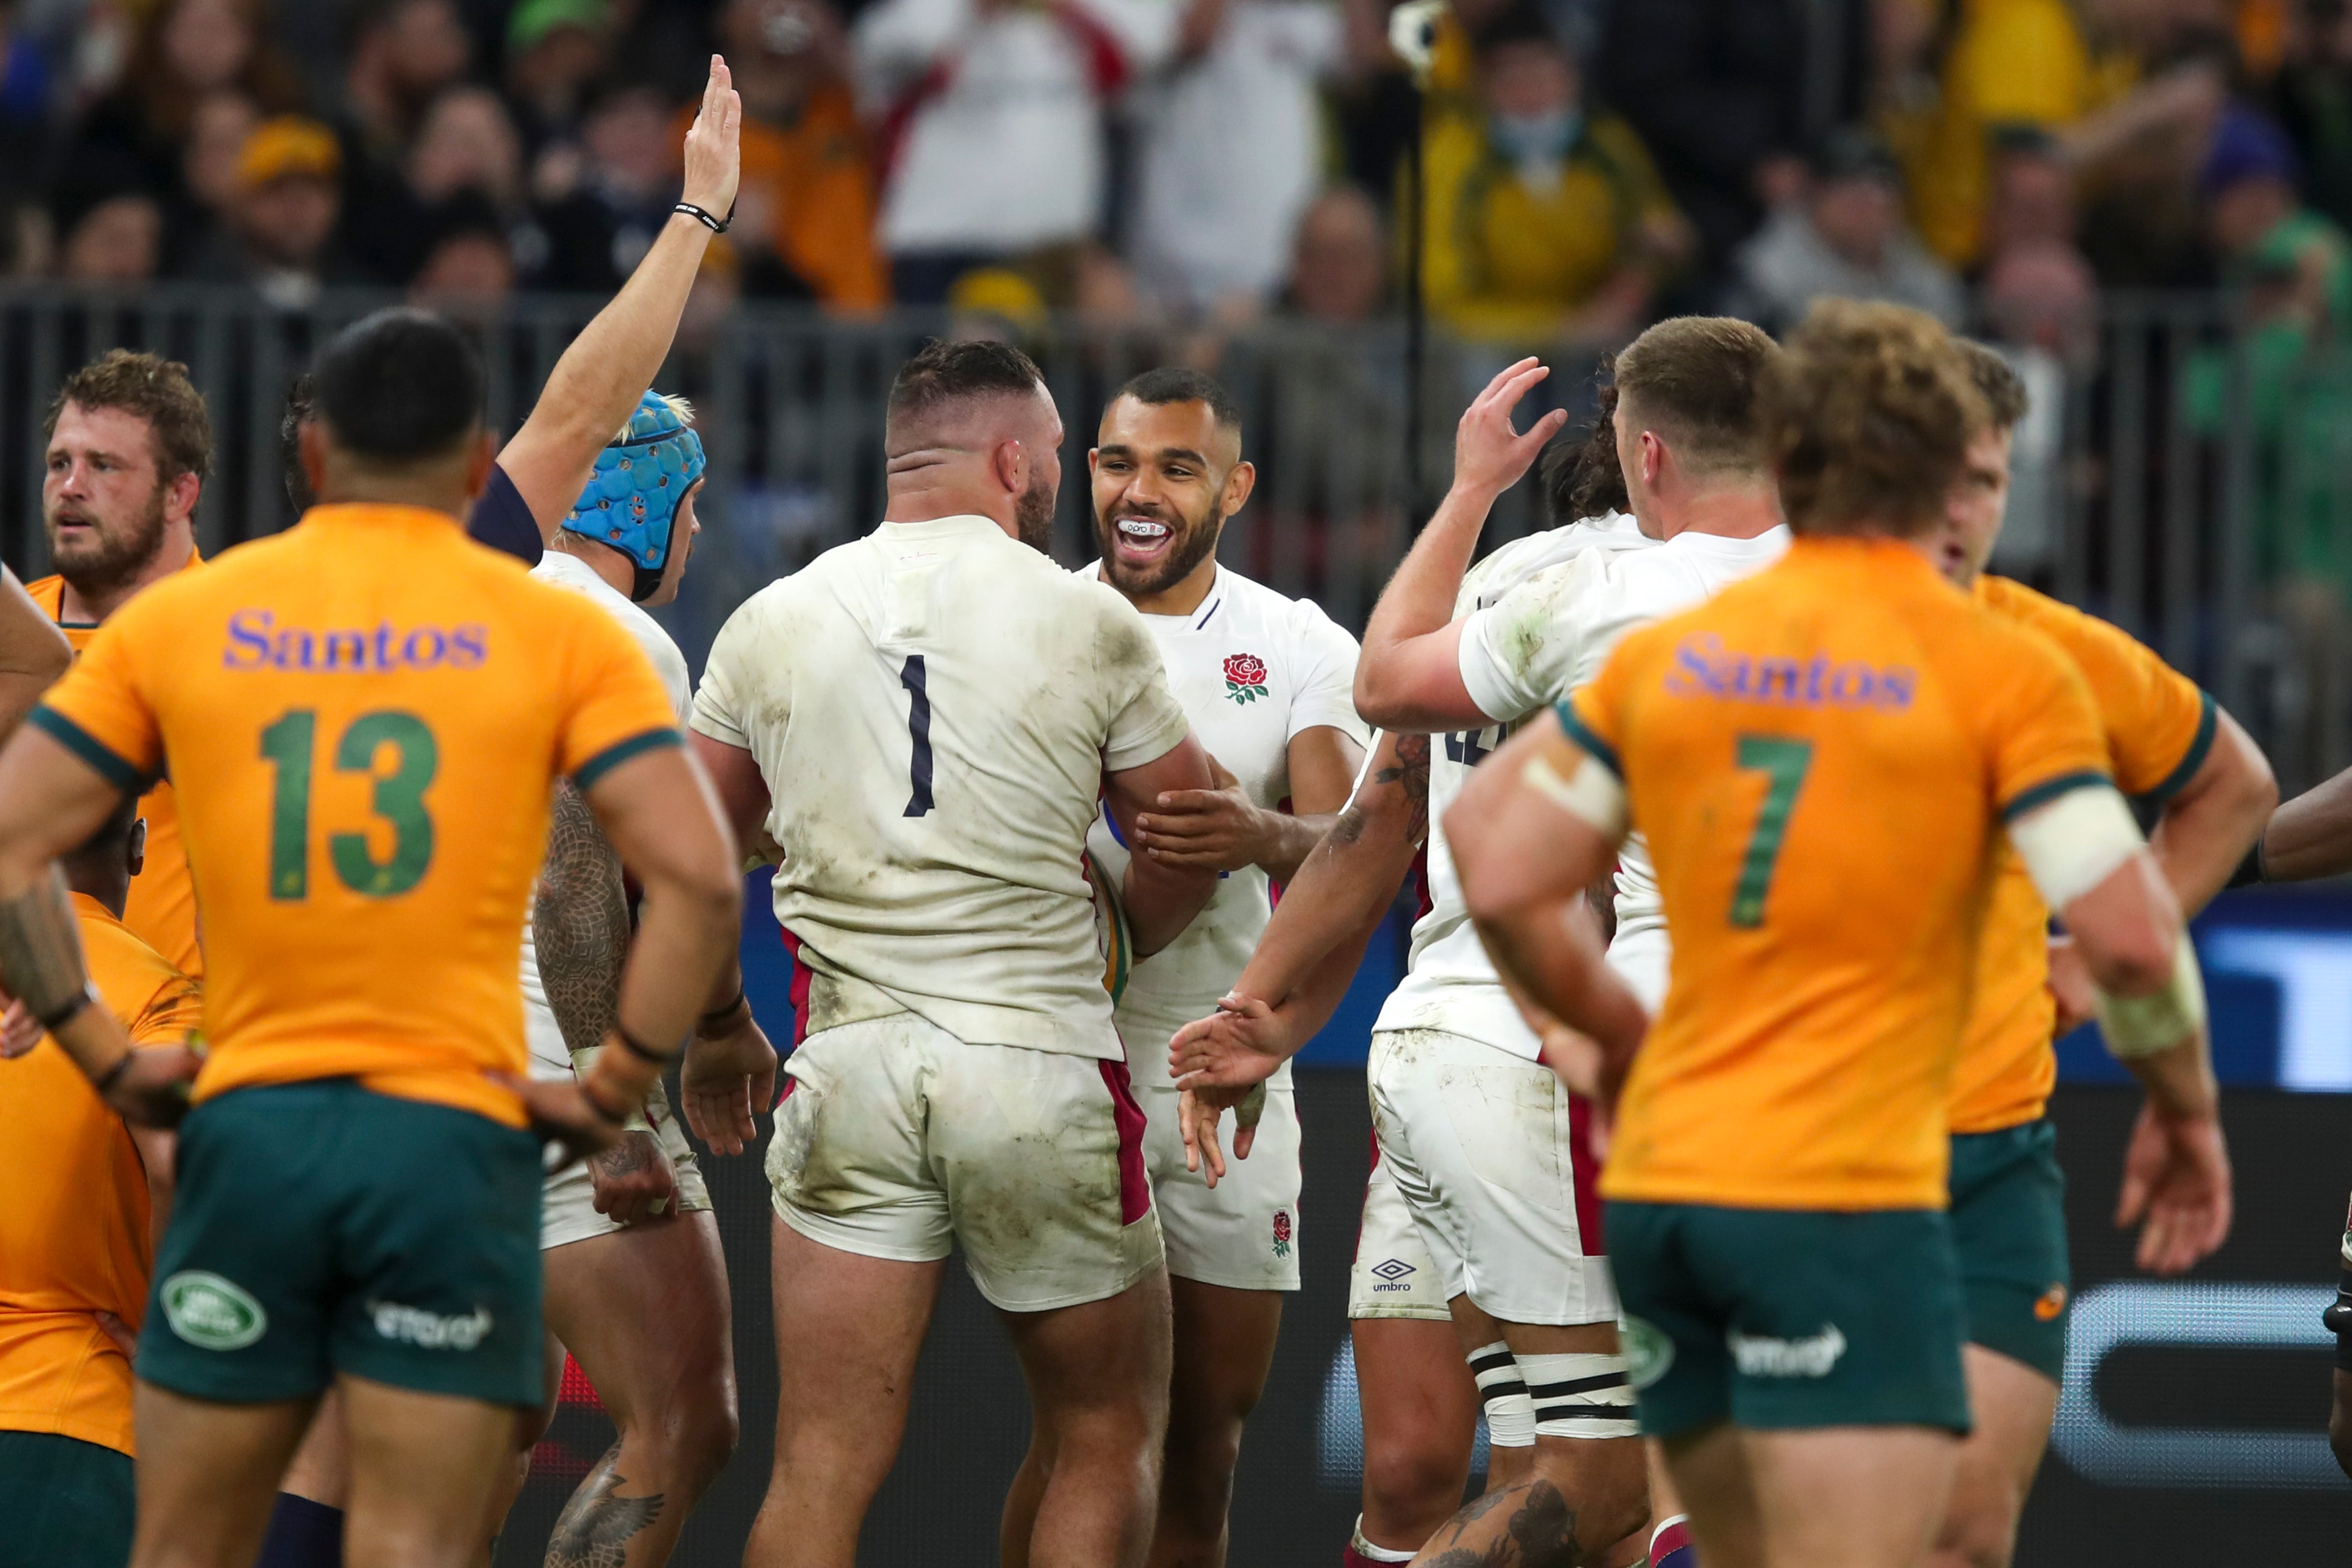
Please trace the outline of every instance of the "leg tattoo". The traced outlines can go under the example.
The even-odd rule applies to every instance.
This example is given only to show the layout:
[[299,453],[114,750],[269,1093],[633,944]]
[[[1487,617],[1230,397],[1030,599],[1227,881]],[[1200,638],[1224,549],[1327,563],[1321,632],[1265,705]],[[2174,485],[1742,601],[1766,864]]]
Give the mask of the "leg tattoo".
[[622,1447],[617,1441],[593,1469],[562,1511],[551,1537],[543,1568],[625,1568],[628,1541],[655,1521],[664,1506],[664,1493],[640,1498],[622,1498],[612,1495],[626,1479],[616,1470]]
[[[1487,1494],[1468,1505],[1456,1517],[1447,1549],[1430,1561],[1426,1568],[1575,1568],[1585,1557],[1576,1536],[1576,1516],[1557,1487],[1539,1478],[1501,1492]],[[1507,1501],[1517,1504],[1499,1532],[1486,1542],[1484,1549],[1456,1544],[1470,1524]]]

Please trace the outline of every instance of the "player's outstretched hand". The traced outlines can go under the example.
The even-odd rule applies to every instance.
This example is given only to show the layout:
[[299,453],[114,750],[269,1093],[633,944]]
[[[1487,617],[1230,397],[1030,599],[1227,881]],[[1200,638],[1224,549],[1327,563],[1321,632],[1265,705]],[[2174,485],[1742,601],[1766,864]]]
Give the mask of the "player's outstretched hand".
[[756,1114],[773,1106],[777,1055],[748,1008],[742,1006],[720,1033],[698,1035],[689,1044],[680,1073],[680,1098],[689,1129],[718,1155],[739,1155],[758,1139]]
[[723,57],[713,54],[698,115],[688,132],[684,148],[684,176],[680,198],[724,220],[734,205],[740,182],[741,102]]
[[1221,999],[1218,1012],[1183,1026],[1170,1040],[1170,1071],[1178,1089],[1245,1089],[1264,1082],[1291,1054],[1287,1033],[1277,1012],[1261,999],[1233,993]]
[[5,1015],[0,1015],[0,1061],[17,1059],[30,1052],[45,1036],[46,1032],[39,1026],[26,1005],[21,1001],[12,1000],[7,1004]]
[[623,1225],[671,1218],[677,1213],[677,1172],[654,1133],[629,1130],[611,1146],[590,1156],[587,1162],[596,1211]]
[[1555,410],[1537,421],[1523,435],[1513,424],[1513,413],[1525,393],[1548,377],[1550,371],[1531,356],[1500,371],[1471,403],[1457,424],[1454,486],[1496,496],[1516,484],[1569,418],[1565,410]]
[[1273,850],[1267,819],[1273,815],[1255,806],[1240,788],[1238,779],[1213,758],[1209,758],[1214,786],[1212,789],[1163,791],[1156,799],[1154,811],[1137,815],[1137,845],[1156,862],[1178,868],[1227,872],[1244,870],[1269,857]]
[[202,1066],[202,1059],[185,1046],[135,1048],[128,1063],[104,1093],[106,1103],[127,1121],[137,1125],[163,1128],[175,1127],[190,1109],[189,1086]]
[[2116,1222],[2119,1229],[2142,1225],[2136,1260],[2141,1269],[2161,1275],[2179,1274],[2215,1251],[2228,1237],[2233,1214],[2232,1175],[2219,1116],[2182,1119],[2161,1116],[2144,1104],[2127,1146]]
[[1246,1158],[1254,1145],[1255,1129],[1262,1119],[1266,1095],[1264,1082],[1245,1088],[1230,1089],[1210,1088],[1180,1091],[1179,1127],[1185,1145],[1187,1170],[1202,1175],[1205,1185],[1213,1190],[1227,1169],[1219,1140],[1219,1124],[1224,1111],[1232,1109],[1235,1115],[1235,1133],[1233,1144],[1234,1159]]
[[600,1114],[577,1081],[540,1081],[500,1072],[492,1077],[516,1092],[521,1100],[532,1132],[544,1141],[559,1146],[562,1155],[547,1168],[550,1175],[569,1166],[573,1160],[596,1154],[614,1145],[622,1135],[622,1127]]

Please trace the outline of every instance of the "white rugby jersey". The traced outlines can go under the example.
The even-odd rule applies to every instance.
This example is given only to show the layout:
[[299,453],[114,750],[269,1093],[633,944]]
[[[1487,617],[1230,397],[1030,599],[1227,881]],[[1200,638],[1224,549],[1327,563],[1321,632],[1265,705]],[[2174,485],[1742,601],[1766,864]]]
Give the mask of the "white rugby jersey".
[[[1699,602],[1727,584],[1765,567],[1787,549],[1785,527],[1748,541],[1687,532],[1663,543],[1610,529],[1577,541],[1578,526],[1532,570],[1520,563],[1507,582],[1472,574],[1456,603],[1456,615],[1467,614],[1458,656],[1465,688],[1477,706],[1498,721],[1486,729],[1437,737],[1432,755],[1426,877],[1431,907],[1414,927],[1407,976],[1383,1006],[1376,1029],[1443,1029],[1533,1060],[1540,1045],[1502,988],[1467,916],[1441,821],[1469,773],[1519,722],[1594,675],[1626,632]],[[1619,933],[1627,931],[1629,883],[1636,891],[1632,915],[1662,925],[1644,848],[1634,838],[1621,852]]]
[[[559,549],[549,549],[530,574],[536,579],[590,598],[628,630],[647,655],[682,725],[686,722],[691,701],[691,685],[687,662],[672,638],[648,612],[612,587],[585,562]],[[561,1081],[573,1076],[565,1041],[546,998],[538,964],[530,916],[527,910],[521,946],[521,981],[531,1077]]]
[[1104,774],[1150,764],[1181,745],[1188,727],[1141,616],[1111,588],[1073,577],[981,516],[884,525],[759,592],[732,613],[713,646],[691,714],[696,731],[753,753],[772,796],[767,829],[784,853],[773,882],[775,912],[811,976],[807,1032],[908,1009],[969,1043],[1002,1044],[1115,1060],[1123,1055],[1105,991],[1082,856]]
[[[1352,687],[1359,651],[1356,640],[1309,601],[1294,601],[1220,566],[1208,596],[1187,616],[1143,615],[1164,660],[1170,683],[1198,738],[1256,806],[1271,810],[1290,796],[1286,747],[1295,736],[1317,727],[1336,727],[1363,745],[1366,733],[1355,712]],[[1136,1083],[1168,1086],[1167,1040],[1183,1024],[1213,1012],[1246,964],[1271,915],[1269,877],[1254,866],[1223,874],[1210,903],[1175,943],[1133,967],[1117,1016]],[[1088,847],[1114,875],[1123,875],[1129,859],[1105,810],[1097,811]],[[1098,561],[1076,574],[1093,580]],[[1288,1083],[1286,1061],[1273,1082]]]

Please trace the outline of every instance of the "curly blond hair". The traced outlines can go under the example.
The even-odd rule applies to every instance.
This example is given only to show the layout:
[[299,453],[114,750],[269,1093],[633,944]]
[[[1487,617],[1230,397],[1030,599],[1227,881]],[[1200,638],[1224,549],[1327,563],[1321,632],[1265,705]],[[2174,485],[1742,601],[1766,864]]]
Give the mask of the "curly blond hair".
[[1961,344],[1936,320],[1916,309],[1834,298],[1815,303],[1765,379],[1762,425],[1790,525],[1799,534],[1881,533],[1910,537],[1937,521],[1972,439],[1989,427],[1992,414]]

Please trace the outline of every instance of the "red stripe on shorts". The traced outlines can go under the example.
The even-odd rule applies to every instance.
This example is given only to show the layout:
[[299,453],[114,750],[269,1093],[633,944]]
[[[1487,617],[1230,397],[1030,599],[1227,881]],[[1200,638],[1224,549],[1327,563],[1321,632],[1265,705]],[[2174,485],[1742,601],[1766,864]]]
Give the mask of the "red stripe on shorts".
[[1132,1093],[1129,1071],[1124,1061],[1098,1061],[1100,1073],[1112,1097],[1114,1119],[1118,1134],[1122,1226],[1133,1224],[1150,1210],[1151,1197],[1143,1149],[1146,1116]]
[[1591,1134],[1591,1106],[1582,1096],[1570,1094],[1571,1179],[1582,1251],[1587,1257],[1603,1256],[1606,1252],[1601,1205],[1598,1189],[1600,1164],[1594,1154]]

